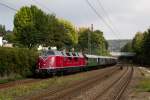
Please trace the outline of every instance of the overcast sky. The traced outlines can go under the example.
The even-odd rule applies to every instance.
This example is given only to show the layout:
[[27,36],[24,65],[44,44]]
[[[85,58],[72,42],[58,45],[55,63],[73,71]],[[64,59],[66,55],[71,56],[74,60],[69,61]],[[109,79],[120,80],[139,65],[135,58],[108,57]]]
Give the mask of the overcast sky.
[[[108,24],[112,26],[115,31],[117,30],[117,32],[113,33],[106,25],[91,9],[88,5],[86,1],[87,0],[0,0],[0,3],[3,3],[13,8],[18,9],[23,6],[26,5],[30,6],[32,4],[36,5],[44,11],[48,13],[55,13],[57,17],[63,18],[68,20],[75,24],[76,27],[88,27],[92,24],[94,25],[94,29],[99,29],[103,31],[106,39],[129,39],[133,38],[133,37],[137,31],[145,31],[150,25],[150,0],[99,0],[106,11],[111,21],[111,23],[109,23],[109,21],[107,17],[100,6],[98,2],[98,0],[89,0],[92,5]],[[0,6],[0,24],[6,25],[6,29],[12,30],[13,28],[13,19],[16,12],[8,8],[1,5]]]

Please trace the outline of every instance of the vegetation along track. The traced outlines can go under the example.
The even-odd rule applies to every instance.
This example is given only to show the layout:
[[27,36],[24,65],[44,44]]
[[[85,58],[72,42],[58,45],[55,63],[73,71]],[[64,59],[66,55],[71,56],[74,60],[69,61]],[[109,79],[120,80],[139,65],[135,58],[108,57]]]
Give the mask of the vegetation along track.
[[37,94],[39,95],[34,95],[33,97],[33,95],[30,97],[25,98],[23,99],[30,100],[43,100],[41,99],[46,100],[68,100],[73,97],[80,94],[85,91],[91,88],[103,80],[109,77],[111,77],[111,75],[115,74],[120,71],[118,66],[117,66],[104,70],[99,70],[99,72],[91,74],[90,75],[89,77],[85,79],[74,83],[67,86],[61,87],[63,88],[55,89],[55,88],[44,92],[42,93]]
[[124,71],[120,76],[120,77],[107,86],[108,87],[104,89],[102,93],[101,93],[96,96],[95,97],[93,100],[121,100],[121,98],[130,81],[132,77],[133,73],[133,67],[128,67],[127,70]]
[[[40,79],[32,78],[28,78],[30,79],[25,79],[13,81],[12,82],[4,83],[0,84],[0,90],[6,88],[14,87],[18,85],[21,85],[33,83],[43,81],[48,79],[50,78],[43,78],[45,79],[39,78]],[[67,77],[66,75],[65,77]]]
[[19,80],[6,83],[0,84],[0,89],[8,88],[13,87],[19,85],[21,85],[31,83],[38,82],[46,79],[22,79],[24,80]]

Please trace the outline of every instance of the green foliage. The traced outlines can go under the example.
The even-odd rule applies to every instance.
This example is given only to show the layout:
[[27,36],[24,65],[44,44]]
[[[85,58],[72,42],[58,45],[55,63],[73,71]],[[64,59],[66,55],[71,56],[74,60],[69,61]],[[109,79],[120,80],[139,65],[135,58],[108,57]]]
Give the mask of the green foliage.
[[[35,6],[30,6],[32,7],[22,7],[16,14],[14,20],[14,31],[18,46],[21,46],[29,48],[33,48],[39,46],[37,45],[51,46],[55,46],[59,49],[63,48],[64,47],[68,47],[72,45],[73,47],[77,45],[78,41],[78,38],[77,33],[73,25],[69,22],[68,21],[56,18],[55,15],[49,14],[47,14],[42,11]],[[11,36],[7,37],[10,38]]]
[[51,28],[49,29],[53,31],[52,32],[49,36],[49,41],[47,42],[47,46],[56,46],[58,49],[59,50],[65,47],[71,47],[69,46],[73,45],[73,43],[70,36],[71,32],[70,34],[70,29],[68,29],[68,26],[67,28],[64,22],[63,24],[60,20],[56,19],[56,21],[50,25],[52,26],[48,27]]
[[0,36],[2,36],[6,33],[5,26],[0,24]]
[[63,19],[59,19],[59,22],[64,26],[65,30],[65,31],[71,40],[71,45],[73,45],[73,47],[77,46],[78,42],[78,35],[76,30],[74,26],[71,22],[68,21]]
[[132,46],[132,42],[128,42],[122,49],[121,47],[121,51],[124,52],[133,52]]
[[15,42],[16,38],[15,35],[12,33],[7,33],[6,35],[5,33],[4,39],[8,41],[10,43],[15,43],[16,41]]
[[83,52],[88,53],[88,33],[89,35],[91,31],[89,29],[85,28],[80,28],[78,33],[79,35],[79,40],[78,40],[79,42],[78,46]]
[[11,81],[19,80],[24,79],[24,77],[18,74],[11,74],[8,76],[2,77],[0,80],[0,84],[7,83]]
[[93,54],[99,54],[104,55],[108,53],[107,51],[108,45],[108,44],[103,36],[103,34],[102,32],[97,30],[93,32],[92,32],[88,29],[80,29],[79,32],[77,31],[72,23],[68,21],[63,19],[59,19],[54,16],[56,15],[48,14],[44,13],[43,11],[39,9],[35,6],[30,6],[32,7],[22,7],[16,14],[14,20],[14,35],[10,35],[6,36],[7,40],[11,41],[15,40],[15,45],[19,46],[20,47],[34,48],[40,45],[47,46],[55,46],[60,50],[64,48],[70,48],[74,47],[75,48],[79,47],[79,49],[81,49],[86,52],[88,47],[88,33],[91,34],[91,43],[92,47],[90,48],[95,48],[91,50]]
[[145,79],[141,81],[137,87],[140,91],[149,92],[150,92],[150,79],[149,78],[145,78]]
[[143,33],[139,32],[137,32],[137,33],[133,40],[132,39],[132,43],[128,43],[127,46],[126,44],[124,48],[122,48],[122,51],[130,51],[128,52],[132,51],[136,53],[135,61],[136,63],[150,65],[149,56],[150,58],[150,51],[149,53],[150,49],[150,29],[149,29]]
[[24,77],[29,76],[27,75],[32,75],[34,70],[37,58],[38,55],[36,51],[32,50],[16,48],[6,48],[0,47],[0,75],[1,77],[6,76],[8,76],[12,74],[20,75]]
[[[87,53],[89,52],[88,49],[88,40],[89,39],[90,38],[91,42],[90,40],[91,44],[92,54],[93,54],[107,55],[108,54],[107,50],[108,44],[104,37],[103,38],[103,33],[101,31],[97,30],[93,32],[90,30],[86,28],[82,28],[80,29],[78,35],[79,33],[79,42],[78,46],[83,52]],[[89,38],[88,38],[88,37],[90,33],[90,37]]]
[[132,46],[134,51],[137,53],[141,53],[142,52],[141,49],[142,51],[143,39],[143,33],[139,32],[138,31],[132,42]]
[[143,57],[143,62],[146,64],[150,65],[149,56],[150,58],[150,29],[148,29],[145,33],[144,31],[144,35],[143,38],[144,36],[142,48],[142,53],[140,54],[141,56],[142,59]]
[[32,48],[38,45],[38,44],[42,44],[48,41],[50,36],[49,37],[50,33],[52,33],[49,27],[51,27],[51,22],[56,19],[54,15],[49,15],[45,14],[42,10],[38,9],[36,6],[32,6],[30,7],[22,7],[16,14],[14,18],[14,32],[17,39],[19,43],[25,46],[25,47]]
[[26,96],[31,94],[32,93],[43,90],[43,89],[52,88],[56,88],[56,87],[61,89],[63,87],[69,84],[72,84],[73,83],[84,79],[87,78],[87,75],[75,74],[75,75],[68,77],[59,77],[49,78],[45,80],[37,82],[35,82],[28,84],[17,85],[17,86],[10,88],[1,90],[0,93],[0,100],[14,100],[14,98]]

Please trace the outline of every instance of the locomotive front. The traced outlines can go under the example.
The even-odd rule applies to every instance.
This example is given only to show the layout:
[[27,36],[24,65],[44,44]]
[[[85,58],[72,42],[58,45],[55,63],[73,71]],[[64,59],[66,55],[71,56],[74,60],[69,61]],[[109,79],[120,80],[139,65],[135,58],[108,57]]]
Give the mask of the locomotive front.
[[42,73],[51,73],[52,69],[54,69],[55,65],[55,55],[54,51],[44,51],[39,57],[37,62],[36,71],[37,74]]

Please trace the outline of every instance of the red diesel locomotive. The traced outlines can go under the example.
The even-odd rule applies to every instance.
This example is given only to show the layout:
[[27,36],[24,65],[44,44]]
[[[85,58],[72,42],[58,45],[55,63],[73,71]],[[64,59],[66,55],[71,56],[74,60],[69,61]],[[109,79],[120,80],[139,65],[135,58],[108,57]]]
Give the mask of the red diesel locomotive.
[[82,53],[75,52],[71,52],[55,51],[50,50],[45,52],[40,56],[39,56],[37,64],[36,73],[39,74],[41,73],[52,74],[60,72],[66,72],[79,71],[87,68],[92,66],[93,68],[93,66],[106,65],[104,66],[109,65],[113,65],[117,63],[117,59],[113,57],[102,56],[92,55],[86,55],[88,54],[83,55]]
[[47,74],[55,73],[61,71],[70,71],[75,69],[78,70],[76,69],[80,70],[80,68],[85,67],[87,64],[86,59],[83,55],[82,53],[72,52],[67,52],[57,51],[53,51],[49,50],[51,51],[47,51],[38,58],[38,63],[37,63],[38,65],[37,66],[36,73],[49,73]]

